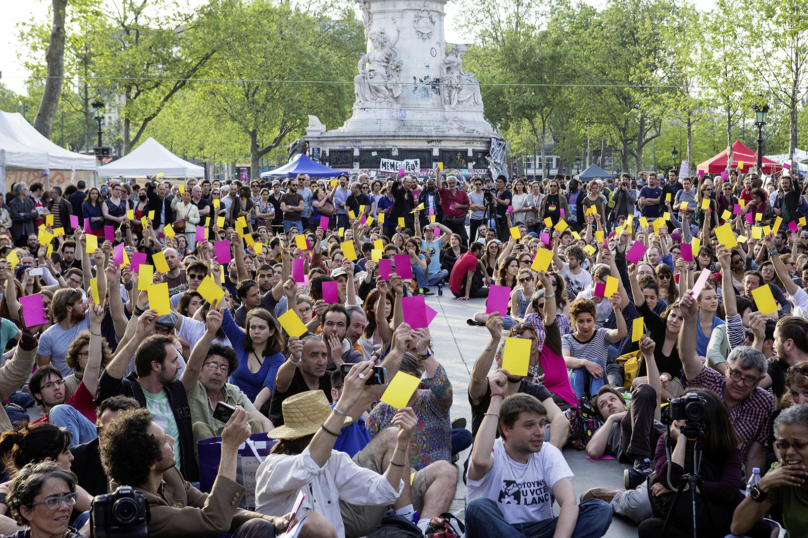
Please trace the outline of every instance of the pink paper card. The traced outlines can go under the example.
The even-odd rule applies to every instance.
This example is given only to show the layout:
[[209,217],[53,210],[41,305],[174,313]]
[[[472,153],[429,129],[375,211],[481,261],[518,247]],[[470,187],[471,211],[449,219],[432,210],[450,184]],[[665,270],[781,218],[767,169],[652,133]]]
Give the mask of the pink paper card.
[[734,205],[733,214],[736,215],[740,214],[740,213],[742,209],[739,203]]
[[320,221],[320,227],[323,231],[327,231],[328,229],[329,221],[329,217],[325,216],[321,216]]
[[217,241],[214,243],[215,255],[216,259],[218,263],[223,264],[229,264],[231,260],[230,241]]
[[114,230],[113,226],[104,225],[104,230],[105,240],[112,242],[114,241]]
[[594,292],[594,296],[603,298],[605,292],[606,284],[601,282],[597,282]]
[[632,263],[636,263],[640,261],[647,250],[647,248],[644,244],[639,241],[635,241],[630,250],[627,252],[626,257],[627,260]]
[[509,207],[508,205],[507,213],[512,214],[513,214],[513,207],[511,204]]
[[550,238],[549,233],[545,232],[542,232],[540,236],[540,241],[546,245],[550,245]]
[[705,176],[705,171],[701,170],[699,170],[699,177],[703,179]]
[[509,302],[511,289],[506,286],[491,285],[489,291],[486,309],[486,313],[489,314],[496,312],[501,316],[505,316],[507,314],[508,302]]
[[21,297],[19,298],[23,311],[24,322],[27,327],[31,327],[45,323],[48,321],[45,315],[44,304],[42,294],[38,294]]
[[695,283],[692,292],[692,296],[697,299],[699,295],[706,283],[711,274],[709,269],[704,269]]
[[379,270],[379,277],[381,280],[388,281],[390,280],[390,276],[393,271],[392,268],[392,260],[383,258],[379,260],[378,264]]
[[395,272],[403,279],[412,279],[413,277],[412,268],[409,255],[395,255],[393,260],[395,265]]
[[404,321],[410,325],[414,329],[427,328],[428,324],[426,312],[425,297],[423,296],[417,296],[413,297],[402,297],[402,304],[404,315]]
[[133,252],[130,268],[131,273],[137,273],[140,265],[146,263],[147,258],[147,254],[138,252]]
[[796,233],[798,230],[799,229],[797,224],[795,223],[797,222],[791,221],[788,226],[790,231]]
[[565,211],[562,207],[560,210],[560,215],[562,219],[565,218]]
[[449,211],[454,211],[454,206],[456,205],[452,202],[449,207]]
[[404,177],[406,174],[406,172],[404,168],[400,168],[398,171],[399,175],[402,177]]
[[360,222],[362,225],[366,224],[367,217],[366,215],[362,215]]
[[604,455],[598,458],[593,458],[589,456],[587,456],[587,459],[589,459],[593,461],[602,460],[611,460],[615,459],[615,458],[609,455]]
[[754,222],[754,214],[752,213],[748,213],[744,215],[744,217],[751,226]]
[[722,170],[721,175],[722,180],[727,180],[727,172]]
[[202,226],[197,226],[196,229],[195,240],[198,242],[202,242],[206,241],[205,232],[205,228]]
[[304,282],[304,259],[292,259],[292,275],[296,283],[300,284]]
[[784,169],[791,169],[791,164],[787,163],[784,163],[783,166]]
[[425,305],[426,313],[427,325],[430,325],[436,316],[437,316],[438,312],[430,307],[429,305]]
[[114,247],[112,259],[114,263],[118,266],[123,265],[124,261],[124,243],[120,243]]
[[331,304],[335,304],[339,303],[338,287],[338,283],[333,281],[327,281],[322,283],[322,292],[323,300],[327,303]]
[[79,227],[79,223],[78,216],[76,215],[70,215],[70,224],[71,228],[77,228]]
[[680,255],[685,261],[692,262],[693,260],[692,245],[683,243],[680,246]]
[[84,229],[85,233],[90,234],[91,232],[91,228],[90,219],[88,218],[89,219],[85,219],[84,225]]

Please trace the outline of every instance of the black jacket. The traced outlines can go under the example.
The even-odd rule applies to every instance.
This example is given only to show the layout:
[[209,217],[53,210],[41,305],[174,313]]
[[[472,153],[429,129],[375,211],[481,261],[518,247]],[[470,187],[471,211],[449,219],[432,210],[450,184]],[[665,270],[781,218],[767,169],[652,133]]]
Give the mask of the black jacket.
[[[171,207],[170,199],[169,195],[163,200],[160,199],[156,192],[155,187],[151,182],[146,183],[146,190],[149,200],[148,211],[155,211],[155,215],[152,224],[154,230],[156,230],[162,225],[174,222],[175,220],[174,213]],[[161,220],[161,213],[163,208],[163,204],[165,208],[166,221],[164,224]]]
[[28,197],[22,199],[15,197],[8,203],[9,211],[12,221],[11,233],[15,243],[22,237],[26,238],[30,235],[36,233],[35,220],[41,217],[34,213],[35,208],[35,204],[32,198]]
[[[197,482],[199,478],[198,467],[195,457],[191,413],[184,386],[179,380],[164,386],[165,391],[179,431],[179,441],[181,449],[181,470],[183,475],[188,482]],[[137,382],[137,377],[134,372],[123,379],[114,378],[105,371],[100,378],[98,392],[95,401],[98,406],[106,399],[119,394],[135,398],[143,408],[147,408],[147,403],[141,387]]]
[[74,457],[74,461],[71,469],[77,477],[79,486],[87,490],[89,494],[93,496],[102,495],[108,493],[108,480],[101,462],[99,447],[99,439],[97,438],[87,443],[78,445],[69,448]]
[[62,197],[56,209],[54,206],[54,201],[52,200],[48,203],[48,208],[51,213],[55,213],[58,209],[59,213],[59,217],[66,236],[72,235],[73,229],[70,225],[70,217],[73,213],[72,207],[70,203]]
[[[408,225],[413,222],[413,215],[409,213],[407,208],[409,205],[409,211],[413,210],[416,206],[414,197],[411,191],[406,191],[400,182],[398,181],[393,183],[392,189],[395,202],[391,211],[391,218],[395,219],[396,225],[399,217],[404,217]],[[405,205],[405,201],[409,201],[409,204]]]

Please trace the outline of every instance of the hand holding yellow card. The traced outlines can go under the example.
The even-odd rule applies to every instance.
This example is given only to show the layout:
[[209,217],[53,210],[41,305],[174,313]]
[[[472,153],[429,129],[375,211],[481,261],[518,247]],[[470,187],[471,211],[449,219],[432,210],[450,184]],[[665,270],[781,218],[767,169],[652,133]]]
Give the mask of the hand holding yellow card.
[[517,240],[521,239],[521,234],[518,227],[511,227],[510,229],[510,233],[511,237]]
[[505,344],[502,363],[502,368],[508,371],[510,375],[521,376],[527,376],[530,359],[532,342],[530,339],[514,338],[507,338]]
[[97,278],[91,278],[91,294],[94,305],[100,305],[99,291],[98,288]]
[[138,291],[147,291],[153,282],[153,273],[154,269],[151,265],[145,264],[141,264],[138,268]]
[[645,318],[642,317],[633,319],[632,342],[639,342],[643,334],[644,323],[644,319]]
[[213,280],[210,275],[207,275],[197,289],[201,296],[212,305],[216,305],[221,298],[224,297],[225,293]]
[[559,220],[555,227],[557,231],[562,232],[568,228],[568,224],[562,219],[560,220]]
[[155,267],[159,272],[164,274],[169,272],[170,270],[165,258],[163,252],[157,252],[152,255],[152,259]]
[[357,258],[353,242],[351,241],[346,241],[341,243],[341,249],[346,259],[354,262]]
[[765,285],[752,290],[753,299],[760,313],[767,315],[778,311],[778,307],[769,286]]
[[544,219],[544,222],[547,228],[552,228],[553,224],[552,223],[552,219],[549,217],[548,217]]
[[92,254],[98,249],[97,236],[90,234],[86,234],[86,249],[88,254]]
[[729,223],[719,226],[720,227],[715,228],[715,233],[719,244],[724,244],[725,248],[729,249],[733,248],[738,245],[735,236]]
[[171,313],[170,304],[170,299],[168,293],[168,282],[163,282],[163,283],[150,286],[148,290],[149,304],[149,308],[155,310],[159,316],[168,315]]
[[608,276],[604,291],[604,296],[607,300],[618,291],[619,281],[618,279],[614,277]]
[[277,318],[286,332],[291,337],[299,337],[307,332],[307,328],[303,323],[294,310],[289,310],[284,314]]
[[537,253],[532,264],[532,269],[538,271],[547,271],[548,268],[553,258],[553,252],[543,248],[540,248]]
[[420,384],[420,379],[406,373],[399,371],[391,381],[389,385],[381,397],[381,401],[397,409],[405,408],[413,394]]
[[295,236],[296,246],[301,250],[308,250],[308,246],[304,235],[300,234],[300,235]]

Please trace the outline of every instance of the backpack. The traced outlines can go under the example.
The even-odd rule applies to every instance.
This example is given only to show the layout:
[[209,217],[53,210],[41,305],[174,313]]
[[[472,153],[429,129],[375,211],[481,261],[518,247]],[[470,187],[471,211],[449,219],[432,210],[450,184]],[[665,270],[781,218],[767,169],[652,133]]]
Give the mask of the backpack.
[[623,378],[624,380],[623,387],[627,389],[631,389],[633,380],[637,377],[643,357],[642,352],[638,350],[620,356],[616,358],[616,362],[623,365]]
[[[432,519],[428,525],[425,535],[425,537],[440,538],[459,538],[464,536],[465,528],[464,524],[451,513],[444,513]],[[457,531],[450,521],[454,519],[461,532]]]
[[576,449],[580,450],[584,449],[594,434],[604,423],[604,422],[595,411],[590,402],[586,397],[580,397],[577,408],[567,410],[566,414],[570,424],[570,429],[569,444]]
[[423,534],[416,524],[400,515],[396,514],[395,510],[388,510],[383,516],[379,527],[372,531],[366,538],[423,538]]

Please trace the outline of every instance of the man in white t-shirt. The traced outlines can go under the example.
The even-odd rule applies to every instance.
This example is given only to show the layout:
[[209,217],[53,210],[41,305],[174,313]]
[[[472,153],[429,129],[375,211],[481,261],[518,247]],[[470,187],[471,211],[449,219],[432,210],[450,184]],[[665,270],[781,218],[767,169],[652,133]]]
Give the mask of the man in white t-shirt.
[[569,301],[575,300],[580,292],[589,287],[592,283],[592,278],[589,272],[582,267],[582,263],[587,259],[585,253],[582,248],[576,245],[567,247],[565,253],[567,260],[567,264],[558,256],[558,249],[561,242],[560,238],[561,234],[556,230],[553,235],[553,262],[559,270],[559,274],[564,278],[566,285],[567,297]]
[[[471,538],[488,538],[520,534],[534,538],[568,537],[585,538],[599,538],[607,533],[612,517],[610,505],[594,498],[578,505],[570,479],[573,475],[560,450],[549,444],[545,445],[546,408],[534,396],[523,393],[514,394],[503,400],[507,382],[507,371],[500,369],[488,378],[491,390],[490,405],[476,436],[467,476],[466,519],[466,537]],[[559,516],[555,517],[553,511],[553,496],[560,506]],[[498,425],[501,432],[501,438],[495,438]]]

